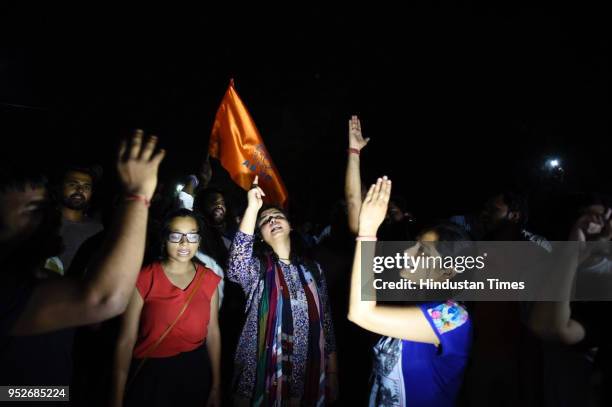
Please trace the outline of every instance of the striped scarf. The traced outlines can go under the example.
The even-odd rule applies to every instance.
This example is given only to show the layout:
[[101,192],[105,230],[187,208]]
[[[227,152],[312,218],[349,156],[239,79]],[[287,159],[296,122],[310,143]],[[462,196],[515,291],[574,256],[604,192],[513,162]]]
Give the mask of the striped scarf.
[[[290,387],[293,365],[293,320],[289,290],[279,264],[268,255],[265,274],[263,275],[264,285],[263,293],[258,310],[258,344],[256,382],[254,390],[253,406],[288,406],[291,396]],[[301,264],[297,269],[307,299],[309,321],[308,342],[308,351],[304,384],[304,390],[301,404],[307,406],[324,406],[325,380],[324,338],[322,327],[323,312],[315,279],[309,278],[312,282],[308,285],[306,277],[312,274]]]

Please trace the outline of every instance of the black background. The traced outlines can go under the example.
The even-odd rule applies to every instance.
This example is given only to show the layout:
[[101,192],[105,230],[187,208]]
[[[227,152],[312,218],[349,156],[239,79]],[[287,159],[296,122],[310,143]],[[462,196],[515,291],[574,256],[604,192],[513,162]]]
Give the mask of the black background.
[[3,154],[56,166],[71,161],[97,162],[110,167],[118,139],[137,126],[158,134],[169,154],[162,167],[162,178],[170,180],[196,169],[207,146],[214,115],[230,79],[235,78],[237,91],[249,109],[288,188],[292,202],[306,217],[324,217],[333,201],[342,196],[347,140],[347,121],[351,114],[359,114],[365,135],[373,140],[362,155],[365,181],[386,173],[394,180],[395,191],[405,196],[416,214],[449,215],[476,207],[489,192],[505,181],[519,182],[531,191],[546,191],[541,178],[545,158],[560,157],[565,173],[564,190],[606,190],[610,180],[608,130],[609,38],[603,9],[552,5],[524,8],[517,3],[492,8],[485,3],[438,4],[425,8],[376,5],[335,10],[329,5],[302,4],[298,10],[234,5],[220,8],[171,5],[136,7],[35,5],[21,2],[1,5],[0,94]]

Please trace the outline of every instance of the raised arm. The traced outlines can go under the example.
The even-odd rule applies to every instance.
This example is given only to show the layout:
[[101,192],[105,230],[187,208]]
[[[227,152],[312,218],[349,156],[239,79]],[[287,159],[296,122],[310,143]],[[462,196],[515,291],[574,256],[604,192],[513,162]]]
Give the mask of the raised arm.
[[[559,342],[570,345],[576,344],[584,339],[586,333],[582,324],[571,318],[571,305],[569,299],[579,262],[589,259],[585,250],[582,254],[587,258],[581,258],[570,250],[566,250],[562,253],[555,253],[555,258],[559,257],[557,264],[562,268],[556,277],[561,279],[561,286],[567,294],[567,300],[551,302],[535,302],[532,308],[528,324],[530,329],[541,339]],[[577,242],[586,250],[586,235],[591,216],[587,215],[580,218],[573,227],[568,240]]]
[[265,194],[262,189],[258,186],[258,176],[255,176],[251,189],[247,192],[247,207],[240,223],[239,230],[244,233],[249,235],[253,235],[255,230],[258,212],[263,204],[263,197]]
[[247,294],[257,280],[258,265],[253,256],[254,233],[256,225],[258,211],[263,204],[262,196],[265,195],[257,183],[259,178],[256,175],[252,188],[248,191],[247,196],[248,204],[239,226],[239,230],[236,234],[230,248],[229,263],[227,275],[230,280],[239,283]]
[[[190,174],[192,175],[187,176],[185,184],[183,188],[180,192],[182,192],[194,197],[196,188],[198,187],[199,183],[198,177],[196,175]],[[191,207],[182,206],[188,209],[192,210],[193,202],[191,202]]]
[[125,310],[133,290],[143,260],[148,212],[148,203],[152,196],[156,186],[158,168],[165,154],[163,150],[154,154],[158,138],[152,136],[144,143],[142,130],[137,130],[131,140],[129,147],[125,141],[121,143],[117,163],[118,174],[126,197],[119,207],[100,253],[90,265],[87,279],[82,282],[75,282],[68,279],[42,281],[34,290],[23,312],[11,330],[12,335],[23,335],[34,334],[57,330],[68,327],[89,324],[102,321],[120,314]]
[[[365,329],[378,334],[413,341],[438,344],[440,340],[418,306],[399,307],[377,306],[375,301],[361,301],[361,295],[362,289],[373,291],[370,278],[362,285],[362,271],[361,267],[363,254],[365,264],[372,264],[375,248],[371,245],[367,245],[367,249],[362,251],[361,241],[357,240],[351,276],[348,319]],[[371,186],[362,204],[359,216],[359,236],[366,240],[372,240],[385,217],[391,192],[391,181],[385,177],[378,179],[377,183]],[[369,269],[366,274],[371,277]]]
[[357,116],[353,116],[349,122],[349,144],[347,165],[345,179],[345,196],[348,212],[348,225],[352,233],[357,234],[358,230],[359,212],[362,201],[361,181],[360,168],[360,151],[368,144],[369,138],[364,139],[361,130],[360,122]]
[[207,152],[203,161],[198,175],[200,179],[202,188],[203,189],[207,188],[213,176],[212,167],[210,163],[210,157]]

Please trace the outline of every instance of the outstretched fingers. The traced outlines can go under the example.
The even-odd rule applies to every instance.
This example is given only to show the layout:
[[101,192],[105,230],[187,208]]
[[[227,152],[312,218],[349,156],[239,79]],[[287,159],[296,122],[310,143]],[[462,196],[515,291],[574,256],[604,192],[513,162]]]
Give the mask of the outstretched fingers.
[[140,158],[146,161],[150,160],[152,156],[156,146],[158,140],[156,136],[152,135],[148,138],[148,139],[141,151],[140,154]]
[[391,191],[391,180],[389,180],[386,176],[384,177],[383,177],[381,190],[379,195],[379,199],[386,205],[387,205],[390,199]]
[[157,166],[161,165],[160,164],[163,160],[165,156],[167,150],[161,149],[151,158],[151,163],[152,163]]
[[124,160],[127,149],[127,141],[126,139],[122,139],[119,146],[117,160],[120,161]]
[[370,203],[383,205],[387,205],[390,199],[391,191],[391,181],[385,176],[382,178],[378,178],[376,183],[372,184],[364,200],[364,203]]
[[383,184],[383,180],[382,178],[378,178],[374,188],[373,201],[375,202],[379,202]]
[[369,189],[364,200],[364,204],[368,204],[371,203],[374,195],[374,191],[376,186],[376,184],[372,184]]
[[129,156],[130,159],[136,159],[140,156],[141,150],[142,141],[144,133],[142,129],[137,129],[134,133],[131,139],[131,144]]

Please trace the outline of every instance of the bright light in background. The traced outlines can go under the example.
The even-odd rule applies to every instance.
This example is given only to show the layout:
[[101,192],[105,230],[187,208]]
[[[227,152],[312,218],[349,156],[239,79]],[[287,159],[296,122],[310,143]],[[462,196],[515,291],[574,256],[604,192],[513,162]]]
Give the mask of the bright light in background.
[[563,164],[561,158],[558,156],[550,156],[545,159],[543,166],[541,169],[543,173],[543,177],[549,182],[557,183],[558,184],[563,182],[565,171],[561,164]]

